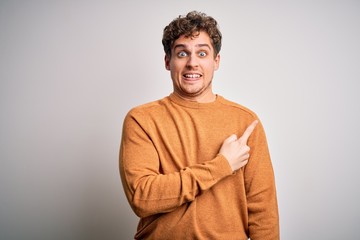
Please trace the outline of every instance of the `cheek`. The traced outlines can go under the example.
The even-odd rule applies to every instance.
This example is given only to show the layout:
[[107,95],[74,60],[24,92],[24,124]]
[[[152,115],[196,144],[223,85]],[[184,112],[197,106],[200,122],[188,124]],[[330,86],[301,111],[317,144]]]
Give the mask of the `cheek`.
[[171,78],[175,81],[179,81],[177,80],[179,77],[180,72],[177,66],[175,65],[170,65],[170,72]]
[[209,73],[213,73],[217,68],[217,65],[213,62],[209,62],[211,63],[207,63],[207,64],[203,66],[205,67],[207,72]]
[[181,72],[182,71],[182,67],[181,63],[177,62],[171,62],[170,64],[170,68],[172,72],[177,73]]
[[214,70],[218,70],[219,66],[219,64],[215,62],[214,65]]

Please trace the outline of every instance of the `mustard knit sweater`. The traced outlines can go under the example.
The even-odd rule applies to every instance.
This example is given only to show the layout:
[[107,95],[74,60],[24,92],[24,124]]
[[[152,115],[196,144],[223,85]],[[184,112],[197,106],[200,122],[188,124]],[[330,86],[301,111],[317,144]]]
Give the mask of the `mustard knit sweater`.
[[163,99],[134,108],[125,116],[120,152],[120,173],[125,193],[133,210],[140,218],[135,239],[206,239],[227,240],[236,239],[269,240],[279,239],[279,221],[274,176],[265,135],[262,125],[258,124],[247,143],[251,149],[249,161],[246,166],[234,173],[224,156],[218,154],[223,141],[233,133],[241,136],[246,128],[257,116],[245,107],[229,101],[218,95],[215,102],[207,103],[200,103],[184,100],[172,94]]

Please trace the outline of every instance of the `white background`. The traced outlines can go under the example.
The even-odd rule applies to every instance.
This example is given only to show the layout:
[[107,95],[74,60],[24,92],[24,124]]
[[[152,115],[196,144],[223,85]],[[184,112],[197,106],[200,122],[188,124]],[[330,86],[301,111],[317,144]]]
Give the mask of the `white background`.
[[360,176],[359,171],[360,99],[359,95],[360,67],[360,2],[348,0],[328,1],[311,0],[299,1],[204,1],[99,1],[2,1],[0,6],[0,239],[131,239],[135,232],[137,221],[124,196],[118,171],[118,155],[123,118],[129,109],[137,105],[164,97],[173,91],[169,74],[164,67],[161,40],[163,27],[179,15],[194,10],[203,11],[218,20],[223,36],[223,47],[221,53],[221,65],[214,78],[214,91],[231,100],[247,106],[258,114],[266,130],[276,176],[281,223],[281,238],[288,240],[320,239],[360,239]]

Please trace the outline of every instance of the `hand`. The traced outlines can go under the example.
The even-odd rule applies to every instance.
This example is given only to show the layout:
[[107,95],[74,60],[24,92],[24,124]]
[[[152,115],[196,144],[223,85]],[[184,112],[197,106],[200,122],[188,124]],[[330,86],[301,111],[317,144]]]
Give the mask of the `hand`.
[[252,133],[258,123],[258,121],[256,120],[250,124],[245,131],[241,137],[239,138],[234,134],[233,134],[224,141],[220,149],[219,153],[223,155],[228,161],[233,171],[235,171],[246,165],[250,156],[249,154],[250,148],[247,144],[248,139]]

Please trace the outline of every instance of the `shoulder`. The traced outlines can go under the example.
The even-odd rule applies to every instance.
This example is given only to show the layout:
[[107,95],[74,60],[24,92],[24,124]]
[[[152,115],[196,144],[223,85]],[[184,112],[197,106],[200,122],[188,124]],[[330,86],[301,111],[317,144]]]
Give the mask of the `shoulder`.
[[234,111],[238,112],[240,114],[248,115],[248,116],[256,119],[258,118],[256,113],[250,109],[240,104],[229,100],[224,98],[225,97],[219,96],[219,102],[223,107],[231,110]]
[[134,107],[128,112],[127,117],[143,117],[148,116],[153,114],[157,114],[163,112],[163,111],[169,103],[169,97],[164,97],[164,98],[154,101],[139,105],[135,107]]

